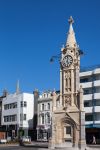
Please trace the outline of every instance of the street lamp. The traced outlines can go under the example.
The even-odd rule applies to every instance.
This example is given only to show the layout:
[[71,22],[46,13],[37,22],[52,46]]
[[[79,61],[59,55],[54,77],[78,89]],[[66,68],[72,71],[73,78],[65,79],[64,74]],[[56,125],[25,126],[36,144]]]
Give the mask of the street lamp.
[[[60,53],[56,55],[55,55],[50,58],[50,62],[52,63],[56,60],[54,59],[58,59],[59,62],[61,59],[61,53]],[[84,53],[83,50],[82,50],[78,48],[77,47],[77,51],[78,53],[76,54],[81,56],[85,54]]]
[[55,61],[55,59],[58,59],[60,62],[61,54],[62,53],[55,55],[50,58],[50,61],[51,63]]

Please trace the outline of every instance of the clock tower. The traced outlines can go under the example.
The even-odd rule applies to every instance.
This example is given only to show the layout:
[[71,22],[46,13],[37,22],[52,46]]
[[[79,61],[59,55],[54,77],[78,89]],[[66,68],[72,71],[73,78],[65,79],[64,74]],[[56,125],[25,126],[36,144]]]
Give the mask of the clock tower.
[[61,147],[77,147],[81,148],[86,146],[85,141],[85,113],[83,109],[83,98],[82,100],[83,95],[83,91],[81,86],[80,85],[79,77],[80,65],[80,52],[79,47],[76,41],[75,35],[72,24],[75,22],[71,16],[68,21],[69,23],[69,29],[67,37],[67,39],[65,47],[61,48],[60,70],[60,93],[59,95],[54,92],[53,91],[53,96],[52,125],[52,133],[51,146],[52,148]]
[[72,24],[75,22],[71,16],[69,20],[68,20],[70,25],[69,28],[68,35],[67,39],[66,46],[61,49],[61,60],[60,77],[60,97],[62,105],[63,108],[68,110],[68,109],[70,110],[75,108],[75,110],[78,109],[78,105],[79,105],[77,96],[79,91],[79,73],[80,65],[80,61],[79,46],[77,45],[75,35]]

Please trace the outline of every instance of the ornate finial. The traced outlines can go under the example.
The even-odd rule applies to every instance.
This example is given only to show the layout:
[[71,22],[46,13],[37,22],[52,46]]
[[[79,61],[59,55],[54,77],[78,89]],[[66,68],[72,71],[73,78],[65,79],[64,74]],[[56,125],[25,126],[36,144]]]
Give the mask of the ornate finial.
[[83,92],[83,89],[81,84],[80,86],[80,92],[84,93]]
[[70,18],[68,20],[69,24],[73,24],[74,22],[73,18],[72,17],[71,15]]
[[8,92],[6,88],[3,90],[3,95],[4,97],[8,95]]

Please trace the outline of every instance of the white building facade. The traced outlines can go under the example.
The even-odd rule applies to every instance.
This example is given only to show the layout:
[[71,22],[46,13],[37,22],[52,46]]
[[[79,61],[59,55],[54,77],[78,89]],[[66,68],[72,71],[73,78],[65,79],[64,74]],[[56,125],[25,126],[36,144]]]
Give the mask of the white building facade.
[[100,66],[94,66],[94,67],[82,69],[80,73],[80,83],[82,86],[84,93],[83,99],[84,99],[85,118],[86,134],[87,143],[92,143],[92,139],[94,135],[96,138],[96,142],[99,143],[100,143]]
[[13,137],[20,136],[24,136],[22,135],[28,136],[28,132],[30,129],[31,131],[33,127],[33,123],[34,107],[34,99],[33,94],[25,93],[16,93],[14,94],[10,94],[6,96],[6,97],[2,99],[2,114],[1,125],[6,127],[7,134],[8,134],[7,136]]
[[39,96],[38,101],[38,111],[37,115],[38,113],[37,119],[38,117],[37,126],[37,141],[48,141],[49,138],[51,133],[51,124],[52,108],[52,93],[50,92],[44,92],[43,94]]

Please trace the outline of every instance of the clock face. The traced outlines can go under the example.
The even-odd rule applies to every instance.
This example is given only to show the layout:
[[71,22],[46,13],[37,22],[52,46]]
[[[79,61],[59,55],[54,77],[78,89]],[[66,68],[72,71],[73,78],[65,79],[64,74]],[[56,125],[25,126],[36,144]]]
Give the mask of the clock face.
[[64,67],[68,67],[72,64],[73,60],[73,58],[69,55],[67,55],[63,58],[62,63],[63,68]]

